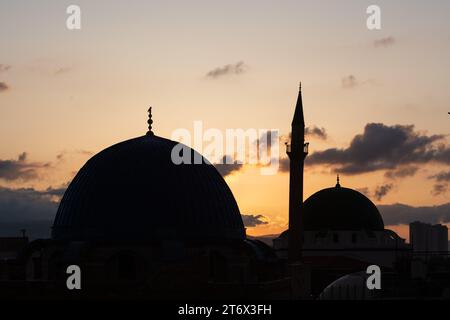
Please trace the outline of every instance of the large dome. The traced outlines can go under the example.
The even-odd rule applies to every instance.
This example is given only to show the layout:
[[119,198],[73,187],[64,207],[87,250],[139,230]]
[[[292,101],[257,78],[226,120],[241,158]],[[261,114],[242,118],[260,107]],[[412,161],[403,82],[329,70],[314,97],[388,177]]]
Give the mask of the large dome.
[[[60,240],[142,240],[155,241],[177,239],[201,240],[212,239],[244,239],[245,231],[237,204],[229,188],[223,178],[212,165],[204,163],[175,165],[171,158],[172,149],[178,142],[151,135],[147,135],[119,143],[108,148],[95,155],[82,167],[69,186],[62,199],[55,218],[51,237]],[[189,148],[190,153],[200,155]]]
[[375,205],[365,196],[359,192],[352,189],[341,187],[338,183],[336,187],[323,189],[314,194],[307,199],[304,204],[303,216],[305,230],[322,230],[326,229],[337,230],[384,230],[384,224],[381,216]]

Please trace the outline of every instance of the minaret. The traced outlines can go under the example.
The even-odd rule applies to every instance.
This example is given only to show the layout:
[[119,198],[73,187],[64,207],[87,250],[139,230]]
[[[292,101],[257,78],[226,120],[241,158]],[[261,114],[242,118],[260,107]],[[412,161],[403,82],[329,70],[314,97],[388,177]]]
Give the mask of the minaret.
[[300,260],[303,243],[303,235],[304,227],[302,214],[303,212],[303,179],[304,161],[308,153],[308,143],[305,143],[305,126],[303,110],[301,87],[301,82],[300,84],[298,98],[293,119],[291,126],[291,141],[287,145],[287,154],[290,160],[290,178],[289,201],[289,221],[288,244],[288,258],[291,263]]

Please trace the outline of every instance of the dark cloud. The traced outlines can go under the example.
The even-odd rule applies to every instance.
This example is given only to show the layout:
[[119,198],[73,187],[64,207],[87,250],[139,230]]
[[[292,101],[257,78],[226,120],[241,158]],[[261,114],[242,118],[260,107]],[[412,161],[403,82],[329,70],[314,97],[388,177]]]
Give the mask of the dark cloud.
[[363,194],[367,197],[370,197],[370,193],[371,195],[369,188],[365,187],[361,187],[363,188],[355,188],[355,190]]
[[394,37],[390,36],[388,37],[387,37],[375,40],[373,44],[374,44],[375,47],[388,47],[394,45],[396,41]]
[[0,73],[5,72],[11,69],[11,66],[10,65],[0,64]]
[[384,176],[390,179],[403,178],[411,176],[414,176],[418,170],[418,167],[410,166],[406,166],[408,167],[402,167],[396,170],[387,171]]
[[433,186],[433,191],[432,189],[431,193],[433,196],[438,196],[447,192],[448,188],[448,184],[447,184],[438,183]]
[[39,169],[50,167],[48,163],[36,163],[27,161],[27,154],[28,153],[24,152],[19,155],[17,160],[0,160],[0,179],[9,181],[18,180],[23,180],[25,181],[37,178]]
[[48,187],[45,191],[41,191],[40,194],[44,196],[52,196],[56,197],[60,199],[64,194],[68,186],[68,183],[58,188]]
[[207,77],[215,79],[223,76],[230,75],[238,75],[243,73],[247,70],[247,66],[245,65],[243,61],[241,61],[234,64],[228,64],[222,67],[218,67],[210,71],[206,74]]
[[0,92],[3,92],[9,90],[9,86],[4,82],[0,82]]
[[305,128],[305,135],[309,137],[314,137],[322,140],[326,140],[327,138],[327,133],[325,129],[326,128],[320,128],[316,126],[311,126],[313,127],[309,127]]
[[352,140],[349,147],[344,149],[332,148],[323,151],[319,151],[312,154],[306,159],[308,165],[313,165],[322,164],[332,166],[337,172],[349,174],[359,174],[381,170],[393,170],[403,166],[409,166],[431,162],[450,164],[450,149],[444,145],[435,146],[435,142],[444,139],[445,135],[432,135],[430,136],[414,131],[414,125],[399,125],[389,126],[379,123],[370,123],[366,125],[363,133],[355,136]]
[[345,88],[353,88],[357,86],[359,84],[355,76],[353,75],[349,75],[343,78],[342,79],[342,87]]
[[450,171],[447,172],[443,171],[429,177],[429,179],[434,179],[439,182],[450,182]]
[[429,176],[428,178],[436,181],[436,183],[433,187],[433,191],[432,189],[431,193],[433,196],[438,196],[442,194],[446,194],[446,193],[448,189],[448,185],[450,181],[450,171],[447,172],[443,171],[436,174]]
[[230,156],[223,156],[221,163],[218,163],[214,164],[215,167],[222,176],[225,177],[234,173],[242,169],[244,164],[240,164],[233,160],[234,159]]
[[24,152],[20,154],[19,153],[18,160],[22,162],[27,160],[28,155],[26,154],[28,153]]
[[0,231],[2,236],[10,236],[18,234],[20,229],[27,229],[27,234],[33,238],[42,237],[48,237],[50,233],[50,228],[57,210],[59,200],[65,190],[65,187],[57,188],[49,188],[43,191],[39,191],[32,188],[10,189],[11,188],[0,187]]
[[385,225],[391,225],[408,224],[415,221],[419,221],[433,224],[440,223],[450,223],[450,203],[446,203],[438,206],[429,206],[415,207],[403,204],[383,205],[377,206],[381,214],[382,214]]
[[254,215],[253,214],[247,215],[243,214],[242,217],[243,222],[245,227],[254,227],[258,225],[263,225],[268,224],[267,218],[264,216],[260,214]]
[[386,185],[381,185],[376,187],[374,193],[375,198],[379,201],[381,201],[393,188],[393,184],[384,184]]

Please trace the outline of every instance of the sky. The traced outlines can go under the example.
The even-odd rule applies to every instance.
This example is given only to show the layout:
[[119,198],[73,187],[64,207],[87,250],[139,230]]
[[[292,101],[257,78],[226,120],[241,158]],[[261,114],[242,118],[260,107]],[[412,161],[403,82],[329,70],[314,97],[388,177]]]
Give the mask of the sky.
[[[202,121],[204,128],[278,129],[282,136],[288,136],[298,91],[298,84],[301,80],[306,126],[323,134],[309,134],[310,150],[305,170],[305,198],[321,189],[335,185],[336,173],[341,173],[341,185],[364,192],[378,206],[388,227],[407,237],[406,224],[414,218],[429,222],[450,222],[448,183],[450,179],[449,132],[450,84],[450,2],[446,1],[280,1],[117,1],[48,1],[0,0],[0,169],[0,221],[23,220],[23,211],[35,220],[52,218],[53,206],[45,201],[55,202],[81,166],[92,156],[107,146],[146,133],[147,107],[153,106],[154,133],[168,138],[179,128],[193,129],[194,121]],[[277,234],[287,227],[289,175],[281,169],[276,175],[262,176],[257,166],[245,165],[225,176],[252,235]],[[368,30],[366,8],[373,3],[381,7],[381,30]],[[81,30],[68,30],[66,7],[74,4],[81,8]],[[391,210],[396,203],[408,206],[406,215]]]

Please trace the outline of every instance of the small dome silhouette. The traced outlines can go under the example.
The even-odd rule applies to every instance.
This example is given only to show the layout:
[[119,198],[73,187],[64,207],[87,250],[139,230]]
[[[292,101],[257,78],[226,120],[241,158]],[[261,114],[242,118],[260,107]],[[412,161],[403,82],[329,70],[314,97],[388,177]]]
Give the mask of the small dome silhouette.
[[[354,231],[364,230],[371,231],[380,231],[384,230],[384,223],[380,213],[374,204],[365,196],[361,193],[352,189],[341,187],[339,179],[335,187],[323,189],[310,196],[304,203],[302,214],[303,216],[304,230],[309,231],[329,230]],[[288,229],[280,234],[280,237],[287,237]]]
[[323,189],[314,194],[307,199],[304,204],[304,222],[305,230],[320,230],[324,229],[339,230],[369,230],[371,231],[384,230],[384,224],[381,216],[375,205],[365,196],[361,193],[352,189],[342,187],[338,184],[336,187]]
[[[146,135],[113,145],[92,157],[81,169],[70,184],[62,199],[55,218],[52,233],[53,238],[59,240],[143,240],[156,241],[176,239],[192,240],[223,239],[229,240],[245,238],[245,231],[239,209],[231,191],[222,177],[212,165],[206,163],[198,164],[173,164],[171,157],[172,148],[179,143],[153,135]],[[191,153],[193,159],[194,154],[200,155],[190,148],[186,147]]]

